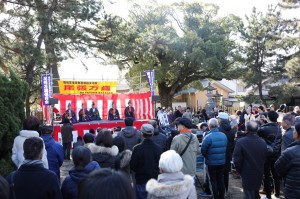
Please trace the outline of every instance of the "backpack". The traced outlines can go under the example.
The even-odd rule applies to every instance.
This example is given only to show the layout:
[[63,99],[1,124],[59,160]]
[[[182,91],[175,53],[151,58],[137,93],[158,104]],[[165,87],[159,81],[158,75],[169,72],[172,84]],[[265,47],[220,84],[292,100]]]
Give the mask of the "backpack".
[[265,141],[267,145],[267,157],[273,157],[277,155],[278,154],[279,154],[281,148],[280,139],[278,139],[278,134],[280,131],[279,125],[278,127],[278,131],[277,129],[276,135],[274,141],[270,144]]

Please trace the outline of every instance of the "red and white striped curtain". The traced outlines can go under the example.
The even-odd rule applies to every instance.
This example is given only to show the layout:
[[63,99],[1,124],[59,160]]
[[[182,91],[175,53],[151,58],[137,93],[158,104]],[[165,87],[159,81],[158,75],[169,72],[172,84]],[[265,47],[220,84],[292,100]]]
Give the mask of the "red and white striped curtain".
[[121,118],[124,118],[124,111],[127,105],[129,100],[130,100],[135,110],[135,115],[136,119],[150,119],[154,118],[154,114],[153,106],[151,98],[151,92],[146,93],[132,94],[113,94],[93,95],[89,94],[79,95],[66,95],[56,94],[52,97],[58,98],[58,104],[55,105],[55,109],[56,107],[62,115],[67,108],[68,104],[71,103],[72,109],[76,114],[78,119],[78,113],[81,108],[83,103],[88,110],[92,107],[92,103],[94,102],[99,111],[100,117],[105,120],[108,118],[108,111],[111,107],[113,101],[115,106],[118,110]]

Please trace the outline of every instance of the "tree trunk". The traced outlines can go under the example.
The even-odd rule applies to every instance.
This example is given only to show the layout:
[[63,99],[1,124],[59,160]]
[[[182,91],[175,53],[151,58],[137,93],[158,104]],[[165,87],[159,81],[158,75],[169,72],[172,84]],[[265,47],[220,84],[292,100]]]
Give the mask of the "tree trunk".
[[174,90],[170,87],[168,87],[163,83],[159,83],[158,86],[159,93],[161,105],[163,107],[172,107],[172,101],[175,93],[171,90]]
[[266,108],[267,106],[267,105],[266,101],[263,96],[262,89],[262,82],[263,81],[259,80],[258,85],[259,96],[261,101],[264,105]]
[[47,67],[47,68],[50,73],[50,69],[52,69],[53,87],[53,93],[59,93],[58,83],[59,77],[58,68],[58,64],[57,55],[55,54],[54,43],[54,38],[48,35],[46,36],[45,37],[45,48],[48,60]]

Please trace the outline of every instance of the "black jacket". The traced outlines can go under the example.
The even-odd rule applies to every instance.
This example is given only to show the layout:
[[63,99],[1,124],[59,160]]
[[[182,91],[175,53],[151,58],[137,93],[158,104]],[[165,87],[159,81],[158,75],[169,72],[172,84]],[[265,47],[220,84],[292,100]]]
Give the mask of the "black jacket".
[[175,119],[179,117],[182,117],[183,113],[178,110],[177,109],[174,113]]
[[167,139],[167,138],[164,134],[160,133],[159,129],[157,128],[154,129],[154,134],[152,138],[153,142],[157,144],[159,147],[160,145],[160,147],[163,152],[166,151],[167,143],[166,145]]
[[[18,170],[10,174],[7,178],[9,184],[12,184],[12,176],[13,174],[14,192],[15,190],[16,199],[44,199],[61,199],[62,197],[60,189],[60,185],[58,181],[57,177],[55,173],[43,167],[43,164],[31,164],[33,165],[22,164]],[[12,199],[12,193],[10,198]]]
[[274,153],[273,158],[278,158],[281,152],[281,148],[282,134],[281,130],[277,123],[268,123],[266,124],[261,126],[261,127],[258,132],[258,135],[264,139],[267,144],[271,145],[275,140],[276,135],[277,133],[277,140],[275,146],[273,147],[274,149]]
[[275,163],[275,169],[279,175],[285,177],[285,186],[284,190],[285,198],[290,199],[299,199],[300,197],[300,141],[295,141],[283,152],[279,158]]
[[74,126],[70,124],[63,124],[63,126],[61,128],[62,142],[65,143],[71,143],[73,141],[73,137],[72,132],[74,128]]
[[144,139],[142,143],[137,145],[133,148],[133,151],[130,163],[130,167],[135,173],[136,183],[139,184],[146,184],[148,180],[152,178],[157,179],[157,177],[159,173],[159,166],[158,168],[160,156],[162,152],[159,146],[155,144],[152,140],[153,139]]
[[253,190],[259,190],[263,178],[264,168],[265,159],[266,159],[267,146],[264,140],[253,133],[247,133],[245,137],[240,138],[236,140],[236,145],[234,150],[233,159],[236,170],[241,174],[242,178],[242,185],[244,189]]
[[232,159],[232,155],[234,147],[234,143],[235,133],[233,129],[232,129],[228,120],[222,120],[219,125],[219,131],[222,132],[226,135],[227,139],[226,157],[226,162],[227,166],[229,164],[230,166],[230,162]]

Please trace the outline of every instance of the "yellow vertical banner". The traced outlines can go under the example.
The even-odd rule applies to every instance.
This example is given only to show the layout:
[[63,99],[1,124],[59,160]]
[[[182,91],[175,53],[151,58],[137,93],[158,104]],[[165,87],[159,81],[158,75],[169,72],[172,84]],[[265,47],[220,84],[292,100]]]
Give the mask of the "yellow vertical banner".
[[59,80],[58,82],[60,94],[115,94],[116,92],[117,82],[113,81],[108,82],[104,81],[100,82],[94,81],[67,81]]

